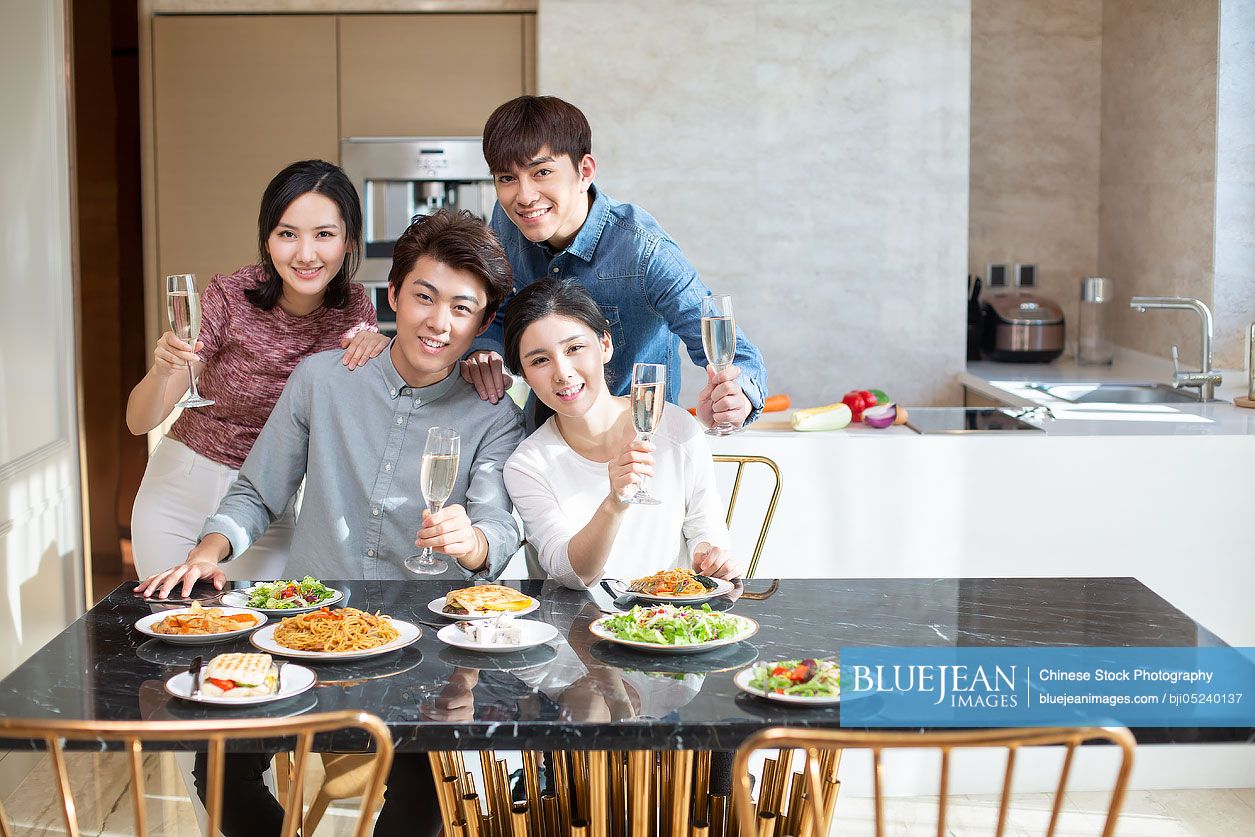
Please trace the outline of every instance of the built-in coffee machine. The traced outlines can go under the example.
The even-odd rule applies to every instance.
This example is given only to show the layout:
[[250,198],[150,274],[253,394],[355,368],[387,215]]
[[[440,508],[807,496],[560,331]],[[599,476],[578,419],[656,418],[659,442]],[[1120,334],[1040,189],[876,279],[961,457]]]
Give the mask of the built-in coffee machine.
[[346,139],[341,142],[341,164],[358,190],[363,203],[364,256],[356,279],[366,287],[377,308],[380,331],[389,334],[395,333],[395,317],[387,301],[387,279],[395,242],[416,216],[434,213],[442,208],[465,210],[485,220],[490,217],[495,201],[492,178],[483,157],[480,138],[371,137]]

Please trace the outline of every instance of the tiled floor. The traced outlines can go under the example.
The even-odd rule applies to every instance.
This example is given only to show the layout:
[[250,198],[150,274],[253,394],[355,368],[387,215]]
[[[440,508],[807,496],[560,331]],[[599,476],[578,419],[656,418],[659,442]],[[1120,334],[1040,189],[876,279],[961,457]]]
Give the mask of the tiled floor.
[[[1224,790],[1131,791],[1127,796],[1118,831],[1120,837],[1230,837],[1255,833],[1255,789]],[[128,763],[122,755],[71,753],[67,760],[83,833],[110,837],[134,834]],[[171,755],[150,754],[145,757],[148,819],[153,837],[180,837],[197,833],[196,817]],[[50,772],[42,765],[4,803],[18,835],[65,835]],[[995,796],[959,796],[951,799],[947,829],[951,835],[992,834],[999,801]],[[927,798],[888,799],[886,835],[933,834],[935,827],[935,800]],[[1099,834],[1107,798],[1101,793],[1068,793],[1058,834],[1062,837]],[[1014,808],[1006,833],[1010,837],[1044,834],[1052,802],[1047,794],[1024,794],[1015,796]],[[870,799],[842,796],[834,835],[874,834],[872,805]],[[316,832],[319,837],[337,837],[350,834],[356,811],[356,802],[333,803]],[[321,779],[321,770],[315,758],[307,784],[307,804]]]

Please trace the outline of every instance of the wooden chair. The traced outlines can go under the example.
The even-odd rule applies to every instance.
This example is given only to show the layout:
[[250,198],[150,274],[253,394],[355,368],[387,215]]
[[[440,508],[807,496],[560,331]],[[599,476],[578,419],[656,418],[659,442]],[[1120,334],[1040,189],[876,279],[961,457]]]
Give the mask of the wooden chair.
[[746,467],[753,464],[765,466],[774,477],[773,488],[759,530],[758,536],[744,577],[748,579],[753,578],[776,510],[783,483],[780,469],[774,461],[766,457],[754,455],[714,455],[713,460],[717,463],[732,463],[737,465],[733,486],[729,498],[726,516],[726,526],[731,527]]
[[[363,837],[370,833],[373,808],[371,804],[381,793],[393,759],[391,736],[380,718],[364,712],[339,711],[286,719],[253,719],[189,721],[74,721],[0,718],[0,738],[39,740],[45,744],[53,767],[68,835],[76,837],[80,834],[72,791],[69,785],[64,756],[64,742],[119,742],[130,756],[131,790],[136,835],[147,836],[142,742],[204,742],[208,743],[207,835],[217,835],[222,813],[224,756],[227,741],[271,739],[297,737],[294,772],[284,807],[283,837],[294,837],[301,823],[302,791],[305,771],[315,734],[351,729],[368,732],[374,744],[373,768],[369,785],[371,792],[363,801],[354,834]],[[0,836],[11,837],[15,833],[0,805]]]
[[[1120,746],[1122,756],[1102,834],[1107,837],[1114,833],[1133,763],[1135,740],[1126,728],[1083,727],[1079,728],[1032,728],[920,733],[774,728],[761,731],[746,739],[736,753],[733,765],[734,812],[741,837],[754,837],[762,833],[803,837],[826,837],[830,833],[838,788],[837,770],[843,749],[867,749],[872,750],[876,836],[884,835],[883,751],[893,749],[939,749],[941,762],[936,834],[941,837],[949,833],[946,821],[951,751],[981,748],[1006,748],[1007,754],[995,834],[1003,835],[1010,808],[1013,769],[1019,748],[1064,745],[1067,749],[1056,788],[1047,835],[1054,835],[1077,745],[1090,741],[1106,741]],[[757,802],[752,799],[748,766],[751,753],[761,749],[779,749],[779,758],[767,761]],[[792,771],[793,749],[803,750],[804,764],[801,774]]]

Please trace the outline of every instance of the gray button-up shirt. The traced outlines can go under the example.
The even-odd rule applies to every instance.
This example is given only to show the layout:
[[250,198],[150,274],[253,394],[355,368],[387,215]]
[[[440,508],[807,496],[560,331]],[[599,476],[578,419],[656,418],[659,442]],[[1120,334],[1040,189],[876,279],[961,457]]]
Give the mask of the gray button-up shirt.
[[231,540],[232,556],[242,553],[285,510],[304,477],[306,484],[286,571],[289,576],[311,575],[322,578],[395,579],[413,578],[403,567],[405,558],[418,552],[414,545],[425,505],[420,488],[421,460],[429,427],[448,426],[460,433],[461,447],[457,479],[448,504],[463,503],[471,520],[485,535],[489,546],[488,567],[473,576],[451,559],[446,577],[497,577],[522,541],[503,482],[502,467],[523,436],[521,413],[508,398],[496,405],[480,399],[473,386],[463,381],[456,370],[442,381],[424,388],[410,388],[394,367],[389,349],[353,372],[341,364],[343,351],[337,350],[312,355],[297,366],[255,444],[216,513],[208,518],[200,536],[218,532]]

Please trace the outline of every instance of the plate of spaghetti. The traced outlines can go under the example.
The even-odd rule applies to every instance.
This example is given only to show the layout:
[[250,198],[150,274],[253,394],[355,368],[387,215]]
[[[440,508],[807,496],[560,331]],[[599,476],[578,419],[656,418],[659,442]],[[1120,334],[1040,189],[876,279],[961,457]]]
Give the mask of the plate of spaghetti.
[[626,582],[616,579],[606,579],[607,584],[616,596],[627,594],[646,602],[696,604],[726,594],[734,589],[734,585],[727,580],[710,578],[695,574],[691,569],[678,568],[662,571]]
[[367,613],[355,608],[347,607],[334,610],[324,608],[284,619],[253,634],[250,639],[253,645],[272,654],[293,658],[312,660],[348,660],[366,658],[388,653],[410,645],[419,639],[422,632],[416,625],[384,615]]
[[242,608],[220,607],[203,608],[197,601],[191,607],[164,610],[144,616],[135,623],[136,630],[145,635],[168,643],[187,645],[213,643],[237,638],[266,622],[268,618],[260,612]]

